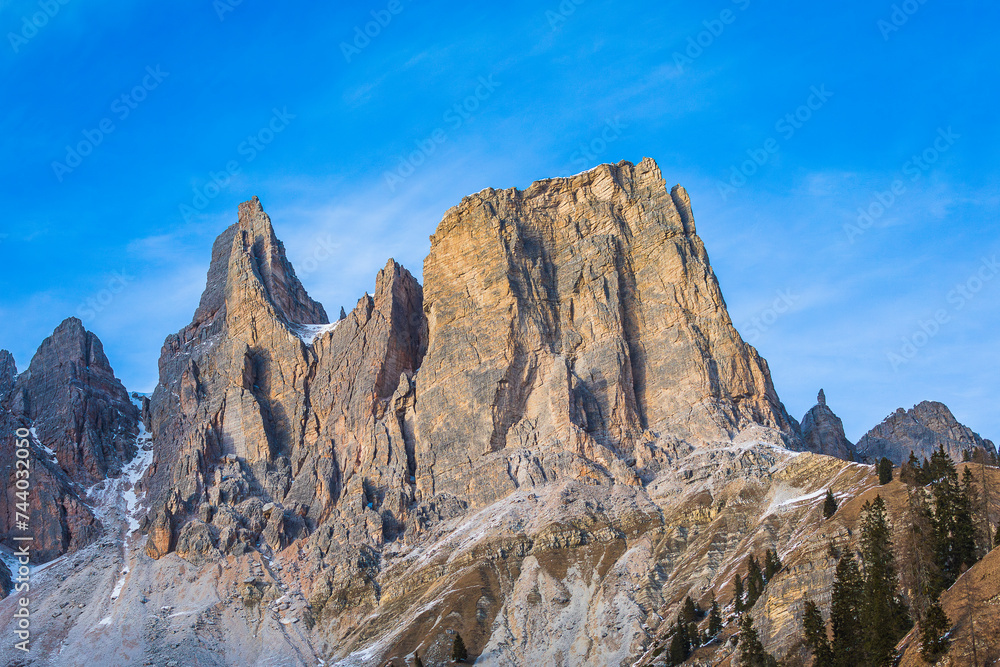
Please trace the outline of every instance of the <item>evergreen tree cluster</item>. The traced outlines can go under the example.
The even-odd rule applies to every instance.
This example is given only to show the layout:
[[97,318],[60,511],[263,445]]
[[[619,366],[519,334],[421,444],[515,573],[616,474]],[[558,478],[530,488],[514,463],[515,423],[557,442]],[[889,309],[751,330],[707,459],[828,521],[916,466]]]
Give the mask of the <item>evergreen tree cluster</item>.
[[[682,608],[670,632],[671,638],[666,663],[668,667],[682,664],[702,642],[702,636],[698,629],[698,622],[703,616],[703,612],[690,596],[686,596]],[[716,607],[714,599],[712,607]]]
[[913,453],[905,466],[908,484],[929,487],[932,505],[920,507],[929,525],[928,541],[934,568],[926,575],[927,581],[921,583],[931,599],[953,584],[964,569],[978,561],[991,547],[990,527],[987,514],[988,508],[978,501],[982,496],[977,487],[971,469],[967,467],[960,482],[956,466],[942,446],[929,459],[919,463]]
[[805,644],[813,651],[815,667],[882,667],[893,663],[895,645],[909,630],[912,625],[907,606],[901,596],[891,534],[885,503],[880,495],[865,505],[862,513],[859,563],[851,549],[846,550],[837,565],[830,612],[833,637],[830,641],[821,611],[810,599],[806,601],[804,623]]
[[[723,627],[723,621],[717,601],[713,596],[707,615],[689,595],[685,600],[676,620],[670,631],[670,642],[665,664],[669,667],[683,664],[697,648],[709,642],[719,634]],[[707,628],[703,631],[699,631],[698,624],[707,616]]]
[[781,570],[783,566],[775,550],[768,549],[765,555],[763,569],[753,553],[748,557],[747,564],[746,587],[738,571],[735,580],[734,605],[737,612],[741,612],[752,607],[763,592],[767,583]]

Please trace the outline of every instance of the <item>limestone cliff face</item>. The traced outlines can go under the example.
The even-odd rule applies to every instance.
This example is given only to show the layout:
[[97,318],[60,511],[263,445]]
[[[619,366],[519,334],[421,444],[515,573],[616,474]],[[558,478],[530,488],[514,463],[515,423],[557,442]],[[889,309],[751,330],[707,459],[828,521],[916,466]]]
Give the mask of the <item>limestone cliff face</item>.
[[[262,536],[276,550],[305,535],[329,517],[346,493],[357,499],[357,514],[344,519],[349,523],[360,521],[369,538],[370,510],[378,523],[377,538],[381,540],[382,503],[391,523],[404,514],[412,497],[413,447],[405,442],[407,395],[412,418],[412,378],[425,348],[420,286],[406,270],[391,260],[377,278],[375,295],[362,298],[353,311],[331,326],[321,305],[309,298],[276,239],[269,219],[256,198],[240,206],[238,220],[215,241],[205,292],[190,326],[166,340],[160,359],[161,377],[149,406],[156,453],[151,483],[156,501],[145,526],[150,535],[146,551],[155,558],[175,550],[194,555],[246,550]],[[263,515],[260,507],[269,503],[278,508]]]
[[972,430],[958,422],[947,406],[939,402],[923,401],[909,410],[898,409],[860,439],[857,445],[858,455],[869,461],[875,461],[885,456],[898,465],[907,460],[912,450],[919,460],[930,456],[941,445],[954,461],[961,461],[966,451],[981,449],[989,453],[996,453],[996,446],[989,440],[985,440]]
[[821,454],[833,456],[849,461],[854,461],[856,454],[854,446],[846,437],[841,419],[827,406],[825,394],[821,389],[818,395],[817,403],[803,418],[801,422],[801,430],[803,442],[806,450]]
[[125,389],[115,376],[98,337],[85,329],[79,319],[69,317],[40,345],[26,372],[18,377],[10,396],[10,411],[31,421],[41,442],[54,450],[60,465],[74,481],[88,485],[120,472],[123,465],[134,456],[138,414]]
[[419,376],[418,427],[420,442],[417,482],[423,496],[451,492],[479,504],[499,498],[518,486],[561,476],[606,476],[628,483],[645,443],[672,438],[696,443],[727,439],[752,424],[771,426],[794,437],[795,428],[774,391],[765,361],[741,339],[732,324],[701,239],[697,235],[688,195],[679,185],[668,192],[657,165],[648,158],[637,164],[604,165],[574,177],[538,181],[525,190],[486,190],[466,198],[447,213],[433,236],[423,272],[430,345]]
[[8,352],[0,352],[0,438],[3,442],[0,465],[8,479],[0,496],[0,529],[4,543],[12,546],[18,500],[15,494],[15,440],[27,440],[32,454],[31,489],[29,496],[29,524],[34,535],[32,558],[39,563],[86,545],[100,534],[99,523],[84,498],[83,488],[120,474],[123,467],[136,453],[138,412],[120,381],[116,378],[96,334],[86,331],[79,320],[71,317],[59,325],[50,337],[43,341],[26,371],[15,378],[16,369]]

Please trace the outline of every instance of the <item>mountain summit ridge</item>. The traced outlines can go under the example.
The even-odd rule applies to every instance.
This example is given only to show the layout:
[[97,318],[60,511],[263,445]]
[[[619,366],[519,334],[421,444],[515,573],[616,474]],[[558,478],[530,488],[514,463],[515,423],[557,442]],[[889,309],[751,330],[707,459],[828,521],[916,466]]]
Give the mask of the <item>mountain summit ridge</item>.
[[[35,371],[18,375],[11,356],[0,351],[0,437],[12,452],[16,428],[57,422],[63,408],[22,409],[39,403],[31,386],[95,388],[86,405],[104,407],[93,438],[105,456],[88,455],[82,440],[53,436],[31,445],[44,497],[60,516],[32,515],[50,538],[45,560],[69,553],[32,581],[33,596],[44,609],[83,599],[65,611],[31,619],[64,660],[102,664],[330,664],[347,667],[406,663],[418,652],[426,665],[447,664],[457,634],[479,665],[649,665],[669,641],[671,624],[687,596],[706,609],[716,597],[724,608],[747,556],[773,550],[783,562],[751,611],[767,650],[799,657],[803,598],[829,599],[838,550],[851,548],[862,504],[881,493],[897,515],[907,507],[901,481],[882,487],[872,467],[851,460],[875,454],[874,436],[853,446],[822,391],[800,425],[785,411],[766,362],[734,328],[683,186],[668,188],[655,161],[598,165],[576,176],[536,181],[524,189],[483,189],[448,210],[432,236],[422,284],[393,258],[376,274],[375,288],[333,322],[300,282],[257,196],[239,205],[236,220],[215,239],[201,299],[189,324],[163,341],[157,387],[139,415],[113,374],[96,336],[69,319],[31,361]],[[881,452],[930,439],[990,448],[941,405],[928,403],[893,428],[878,430]],[[714,661],[733,657],[732,624],[708,648]],[[13,605],[0,600],[0,624],[13,624]],[[832,492],[842,509],[825,518],[822,504]],[[0,661],[14,659],[13,649],[0,644]],[[95,369],[79,371],[84,356]]]

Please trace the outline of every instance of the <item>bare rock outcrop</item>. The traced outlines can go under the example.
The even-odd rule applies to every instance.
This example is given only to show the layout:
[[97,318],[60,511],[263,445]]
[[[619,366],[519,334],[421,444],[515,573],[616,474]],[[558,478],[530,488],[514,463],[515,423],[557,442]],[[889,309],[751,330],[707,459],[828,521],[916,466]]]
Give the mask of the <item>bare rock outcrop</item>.
[[2,404],[7,396],[13,388],[17,373],[15,361],[13,356],[8,350],[0,350],[0,404]]
[[429,345],[419,378],[417,485],[422,498],[444,492],[467,498],[475,505],[491,502],[518,487],[563,476],[608,478],[631,484],[645,444],[661,438],[700,442],[729,438],[752,424],[770,426],[796,439],[797,426],[778,401],[765,361],[741,338],[733,326],[695,224],[688,196],[680,185],[668,192],[657,165],[647,158],[638,164],[603,165],[577,176],[538,181],[525,190],[482,190],[448,211],[434,235],[424,269],[424,309],[428,317]]
[[854,445],[846,437],[842,421],[827,405],[824,391],[820,389],[817,399],[817,404],[810,409],[803,418],[801,422],[802,439],[806,450],[816,453],[832,456],[849,461],[854,461],[856,456]]
[[[240,552],[262,538],[276,551],[307,535],[328,520],[339,542],[382,542],[384,532],[398,531],[413,497],[413,378],[426,347],[421,285],[402,267],[391,259],[377,277],[374,296],[365,295],[351,312],[331,325],[322,306],[309,298],[290,265],[257,198],[240,205],[238,220],[215,241],[205,292],[191,324],[165,341],[160,360],[160,380],[149,405],[156,457],[151,485],[156,501],[146,522],[151,535],[146,552],[155,559],[178,547],[179,537],[193,535],[185,526],[203,506],[207,516],[194,539],[180,542]],[[275,505],[266,524],[256,518],[259,510],[251,501]]]
[[33,562],[43,562],[88,544],[100,534],[100,525],[84,498],[84,488],[121,473],[122,467],[135,456],[138,412],[120,381],[116,378],[97,336],[85,330],[78,318],[68,318],[40,346],[25,372],[16,376],[12,358],[6,352],[0,355],[0,464],[7,482],[0,494],[0,540],[11,547],[19,511],[16,482],[16,441],[25,441],[31,454],[31,480],[28,498],[27,526],[34,538],[31,553]]
[[992,441],[984,439],[967,427],[958,422],[947,406],[939,402],[923,401],[909,410],[898,409],[859,440],[856,448],[859,456],[870,462],[886,457],[898,465],[907,460],[911,451],[920,459],[929,457],[940,446],[956,461],[961,461],[965,453],[979,449],[989,454],[995,454],[998,450]]
[[120,473],[121,467],[135,455],[138,413],[123,385],[115,376],[98,337],[85,329],[79,319],[71,317],[62,322],[48,339],[43,341],[24,373],[18,376],[9,398],[10,411],[31,421],[40,442],[54,450],[60,466],[73,481],[86,486]]

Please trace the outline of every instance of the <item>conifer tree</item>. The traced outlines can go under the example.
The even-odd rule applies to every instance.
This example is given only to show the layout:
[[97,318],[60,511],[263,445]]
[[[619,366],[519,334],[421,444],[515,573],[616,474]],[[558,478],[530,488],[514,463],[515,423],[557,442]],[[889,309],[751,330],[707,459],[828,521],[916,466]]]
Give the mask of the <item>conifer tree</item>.
[[692,638],[689,624],[683,621],[682,614],[678,618],[673,627],[671,642],[668,655],[668,664],[673,665],[681,665],[690,655],[692,651]]
[[765,582],[770,582],[773,577],[782,567],[782,563],[775,550],[768,549],[765,556],[764,574]]
[[917,474],[920,464],[913,451],[911,450],[908,460],[900,467],[900,480],[909,485],[915,485],[917,482]]
[[994,548],[999,547],[1000,547],[1000,526],[998,526],[996,533],[994,537],[993,542]]
[[738,613],[744,610],[744,587],[741,575],[737,572],[734,583],[734,608]]
[[838,509],[838,505],[835,498],[829,488],[827,491],[823,510],[824,518],[828,519],[834,515]]
[[860,611],[862,604],[863,584],[853,552],[848,549],[838,562],[832,596],[831,615],[834,637],[832,645],[834,664],[838,667],[854,667],[862,663],[863,635],[860,620]]
[[687,596],[683,604],[680,618],[683,623],[688,624],[696,621],[701,614],[699,607],[695,603],[690,596]]
[[764,588],[764,578],[759,564],[756,558],[752,555],[748,556],[747,573],[747,598],[746,607],[749,608],[753,606],[762,593]]
[[860,611],[861,626],[864,636],[864,648],[869,664],[879,666],[891,664],[896,643],[911,627],[908,610],[900,595],[891,528],[888,522],[885,503],[879,494],[872,503],[864,503],[861,532],[861,556],[864,573],[862,605]]
[[718,604],[714,596],[710,610],[708,620],[708,637],[716,637],[722,631],[722,619],[718,605]]
[[940,480],[946,476],[957,475],[955,465],[943,447],[943,444],[939,444],[939,448],[932,453],[930,461],[927,465],[930,482]]
[[935,560],[940,572],[941,578],[934,587],[934,592],[938,592],[948,587],[957,580],[964,566],[970,566],[976,562],[975,528],[972,510],[974,501],[970,475],[965,477],[966,484],[959,484],[957,470],[947,455],[941,446],[932,456],[934,460],[931,465],[938,472],[931,486],[934,499],[934,515],[933,519]]
[[745,613],[740,618],[739,649],[741,666],[750,667],[777,667],[777,662],[771,655],[766,652],[753,625],[751,614]]
[[460,633],[456,633],[455,639],[453,644],[452,659],[455,662],[466,662],[468,655],[466,647]]
[[812,652],[814,658],[813,667],[833,667],[833,655],[827,632],[827,626],[819,609],[815,603],[810,600],[806,600],[804,622],[805,643]]
[[947,653],[949,641],[946,635],[950,629],[951,623],[941,606],[939,600],[935,600],[930,606],[924,619],[921,624],[921,655],[927,662],[934,664]]
[[877,468],[879,479],[879,484],[884,485],[890,483],[893,479],[893,467],[891,462],[887,457],[882,457],[879,462]]

